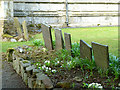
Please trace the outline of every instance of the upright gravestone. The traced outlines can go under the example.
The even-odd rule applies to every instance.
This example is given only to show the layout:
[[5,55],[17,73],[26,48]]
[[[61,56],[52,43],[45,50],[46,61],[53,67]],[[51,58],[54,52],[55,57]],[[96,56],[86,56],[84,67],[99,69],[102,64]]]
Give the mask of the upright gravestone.
[[25,40],[29,41],[27,40],[29,40],[28,31],[26,25],[27,27],[26,22],[27,21],[23,21],[22,25],[23,27],[24,36]]
[[86,41],[80,40],[80,57],[84,59],[85,59],[88,58],[86,59],[92,60],[92,47],[85,42]]
[[57,50],[59,50],[64,48],[64,43],[62,33],[63,32],[59,29],[55,29],[55,41],[56,39],[55,44],[56,45],[55,48]]
[[17,28],[18,36],[22,38],[22,32],[20,24],[17,17],[15,17],[14,20],[15,27]]
[[71,42],[71,34],[65,33],[64,32],[65,43],[65,47],[67,50],[71,50],[72,49]]
[[52,36],[51,31],[51,27],[50,26],[45,24],[41,24],[41,28],[43,36],[43,38],[45,43],[45,47],[49,50],[53,50]]
[[106,70],[109,66],[109,57],[108,46],[107,45],[103,45],[93,42],[92,41],[92,45],[94,57],[96,65],[101,68]]

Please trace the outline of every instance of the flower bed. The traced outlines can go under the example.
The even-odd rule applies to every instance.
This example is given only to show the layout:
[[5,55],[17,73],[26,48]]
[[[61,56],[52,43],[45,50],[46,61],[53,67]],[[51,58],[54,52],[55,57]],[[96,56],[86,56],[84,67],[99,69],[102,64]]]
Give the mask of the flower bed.
[[[42,46],[41,47],[35,46],[25,46],[16,48],[12,55],[13,57],[13,66],[19,75],[21,75],[25,83],[31,88],[120,88],[119,83],[120,83],[119,79],[120,77],[119,72],[115,76],[115,73],[113,69],[114,63],[118,62],[117,61],[117,57],[113,56],[110,55],[110,60],[114,60],[111,62],[110,63],[110,68],[106,71],[104,71],[96,66],[94,61],[93,59],[91,63],[89,60],[82,59],[76,54],[77,52],[73,53],[73,58],[67,50],[61,50],[57,51],[51,50],[52,51],[45,50],[47,49]],[[74,48],[73,51],[74,52]]]

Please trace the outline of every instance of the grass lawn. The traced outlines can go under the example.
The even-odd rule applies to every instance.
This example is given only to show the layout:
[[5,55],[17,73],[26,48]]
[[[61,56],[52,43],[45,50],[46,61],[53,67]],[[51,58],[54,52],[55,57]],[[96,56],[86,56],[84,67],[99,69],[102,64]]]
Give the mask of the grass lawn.
[[[69,33],[70,33],[72,38],[72,42],[79,42],[80,39],[84,40],[86,42],[91,45],[92,40],[93,41],[104,45],[108,45],[109,47],[109,52],[113,54],[114,55],[118,56],[118,27],[91,27],[87,28],[63,28],[62,31],[64,37],[64,32]],[[7,48],[11,48],[16,46],[27,45],[32,45],[32,42],[36,39],[42,39],[42,34],[37,34],[33,37],[35,38],[27,42],[12,42],[14,43],[10,42],[2,42],[2,52],[6,52]],[[54,30],[52,30],[53,40],[55,40]]]

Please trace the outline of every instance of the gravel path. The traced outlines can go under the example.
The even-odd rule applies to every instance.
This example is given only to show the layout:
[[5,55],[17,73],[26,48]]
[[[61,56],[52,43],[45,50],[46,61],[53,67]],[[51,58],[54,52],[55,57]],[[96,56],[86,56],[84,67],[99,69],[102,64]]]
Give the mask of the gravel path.
[[[3,71],[2,76],[2,88],[23,88],[27,88],[27,87],[24,82],[23,82],[21,78],[14,70],[10,62],[9,64],[7,61],[3,61],[2,64],[3,62],[3,66],[2,73]],[[3,90],[4,90],[5,89],[3,89]],[[21,90],[22,90],[23,89],[21,89]]]

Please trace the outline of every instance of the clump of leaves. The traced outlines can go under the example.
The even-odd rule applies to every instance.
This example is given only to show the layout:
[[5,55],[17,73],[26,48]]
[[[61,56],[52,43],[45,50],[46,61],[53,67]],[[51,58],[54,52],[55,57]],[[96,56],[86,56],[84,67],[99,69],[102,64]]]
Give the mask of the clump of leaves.
[[44,46],[44,44],[42,40],[41,39],[37,39],[33,41],[33,44],[36,46]]
[[72,43],[72,55],[75,57],[79,57],[80,55],[80,46],[79,42],[74,42],[76,43]]
[[119,58],[118,58],[115,56],[111,54],[108,56],[110,56],[109,59],[109,70],[115,77],[115,79],[113,80],[119,79],[120,75],[120,65]]

